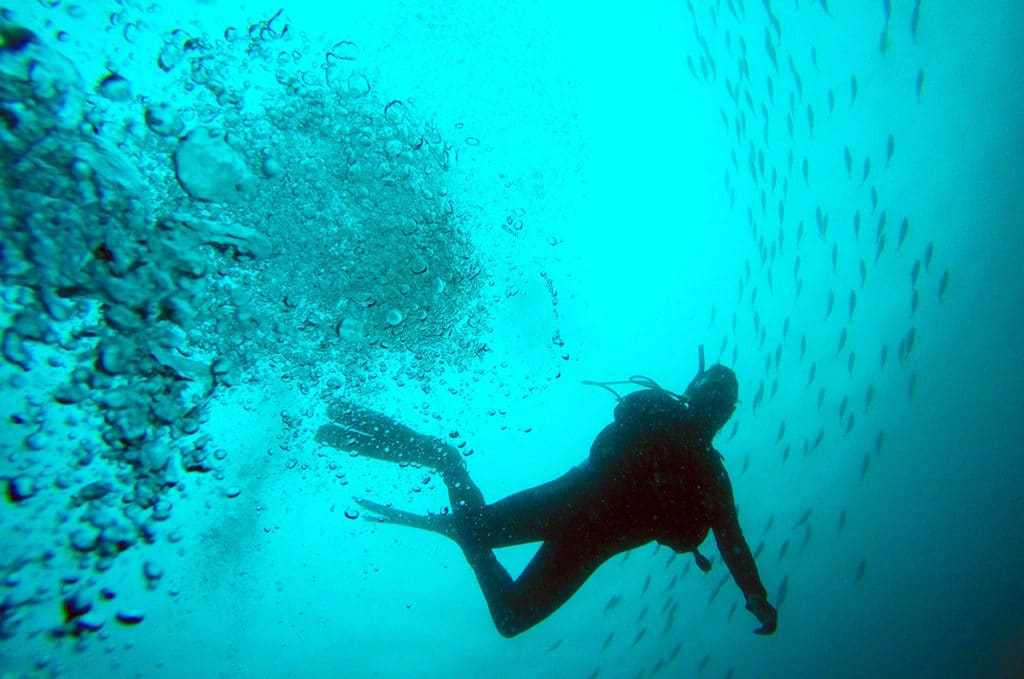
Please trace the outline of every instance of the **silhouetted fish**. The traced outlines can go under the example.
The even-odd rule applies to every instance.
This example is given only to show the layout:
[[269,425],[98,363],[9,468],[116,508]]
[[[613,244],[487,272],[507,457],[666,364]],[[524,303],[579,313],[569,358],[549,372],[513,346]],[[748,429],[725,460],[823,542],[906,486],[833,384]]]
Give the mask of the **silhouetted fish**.
[[839,512],[838,522],[837,533],[841,533],[845,526],[847,514],[845,508]]
[[807,386],[810,386],[813,382],[815,378],[816,374],[816,362],[812,362],[811,366],[810,366],[808,379]]
[[813,511],[813,507],[808,507],[801,515],[795,523],[794,522],[793,529],[797,528],[806,523],[809,519]]
[[919,69],[916,77],[915,84],[915,90],[918,102],[920,101],[921,96],[925,77],[923,69]]
[[864,576],[866,572],[866,559],[862,559],[858,565],[855,575],[855,583],[859,583]]
[[777,590],[775,598],[775,607],[777,608],[781,607],[785,600],[788,590],[788,575],[784,576]]
[[855,290],[851,290],[849,297],[849,307],[848,312],[849,318],[852,319],[854,313],[856,308],[857,299]]
[[942,275],[939,282],[938,289],[938,295],[940,302],[943,300],[945,294],[948,287],[949,281],[949,272],[947,269]]
[[850,80],[850,87],[851,99],[850,103],[851,107],[855,102],[857,97],[859,87],[857,78],[855,74],[852,74]]
[[886,167],[889,167],[894,151],[895,144],[893,135],[889,134],[887,138],[886,149]]

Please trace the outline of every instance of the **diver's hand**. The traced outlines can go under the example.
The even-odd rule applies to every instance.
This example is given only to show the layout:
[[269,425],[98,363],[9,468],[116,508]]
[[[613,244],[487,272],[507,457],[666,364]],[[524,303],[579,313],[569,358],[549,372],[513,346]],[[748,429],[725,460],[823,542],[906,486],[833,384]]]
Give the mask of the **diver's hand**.
[[746,609],[749,611],[758,619],[762,626],[754,630],[755,634],[766,635],[770,635],[774,633],[777,625],[777,610],[769,604],[764,596],[754,594],[746,598]]

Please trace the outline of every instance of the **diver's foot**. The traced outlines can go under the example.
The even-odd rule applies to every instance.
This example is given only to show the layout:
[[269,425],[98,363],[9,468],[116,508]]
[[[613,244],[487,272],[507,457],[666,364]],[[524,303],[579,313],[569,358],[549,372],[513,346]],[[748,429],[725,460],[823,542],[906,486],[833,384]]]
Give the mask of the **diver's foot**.
[[450,514],[440,515],[429,514],[422,515],[381,504],[365,498],[353,497],[354,501],[369,514],[364,514],[364,518],[368,520],[403,525],[433,532],[443,535],[457,541],[458,537],[453,518]]

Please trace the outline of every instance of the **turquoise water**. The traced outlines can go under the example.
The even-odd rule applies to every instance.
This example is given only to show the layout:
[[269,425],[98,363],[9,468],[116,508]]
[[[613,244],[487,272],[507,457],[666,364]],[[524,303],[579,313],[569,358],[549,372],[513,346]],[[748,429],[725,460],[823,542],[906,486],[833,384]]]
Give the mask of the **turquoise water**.
[[[1021,433],[1022,140],[1019,83],[1024,12],[1013,3],[893,2],[675,2],[640,6],[387,2],[340,8],[197,2],[190,4],[24,2],[5,5],[0,52],[0,202],[3,329],[0,538],[0,672],[3,676],[700,677],[884,676],[1007,677],[1022,675]],[[444,537],[364,520],[356,495],[419,513],[445,511],[448,495],[432,471],[361,458],[314,442],[329,403],[342,396],[458,444],[489,501],[553,478],[583,460],[615,401],[581,382],[643,374],[678,392],[695,373],[699,346],[739,374],[741,406],[716,442],[732,478],[742,524],[780,623],[774,637],[760,637],[711,541],[702,550],[716,561],[706,575],[654,544],[612,558],[553,616],[512,640],[498,635],[463,554]],[[498,552],[513,575],[533,556],[529,545]]]

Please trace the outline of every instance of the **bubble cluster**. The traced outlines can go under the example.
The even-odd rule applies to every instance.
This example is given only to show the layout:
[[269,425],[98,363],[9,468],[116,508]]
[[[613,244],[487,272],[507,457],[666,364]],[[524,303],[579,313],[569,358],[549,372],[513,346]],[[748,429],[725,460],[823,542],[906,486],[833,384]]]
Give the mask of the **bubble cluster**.
[[[28,527],[3,526],[5,591],[0,608],[0,638],[35,632],[24,624],[33,605],[61,600],[65,616],[48,631],[81,639],[105,626],[100,608],[103,576],[121,553],[174,536],[165,527],[190,474],[209,474],[222,481],[225,455],[203,431],[210,403],[234,385],[272,373],[314,385],[325,371],[354,389],[371,389],[368,359],[383,358],[426,384],[438,363],[471,359],[487,326],[486,309],[477,302],[482,272],[469,237],[470,219],[445,188],[451,147],[408,103],[379,96],[353,42],[339,42],[322,57],[280,14],[215,36],[178,29],[165,34],[151,56],[152,74],[142,82],[113,70],[91,85],[61,48],[61,40],[0,18],[0,184],[2,364],[6,410],[1,475],[8,501],[35,521],[52,521],[57,541],[33,539]],[[141,51],[153,29],[123,8],[109,20],[119,38]],[[149,588],[158,588],[168,567],[147,559],[139,576]],[[122,624],[138,624],[145,613],[128,605],[111,616]],[[244,495],[240,486],[224,486],[224,501]]]

